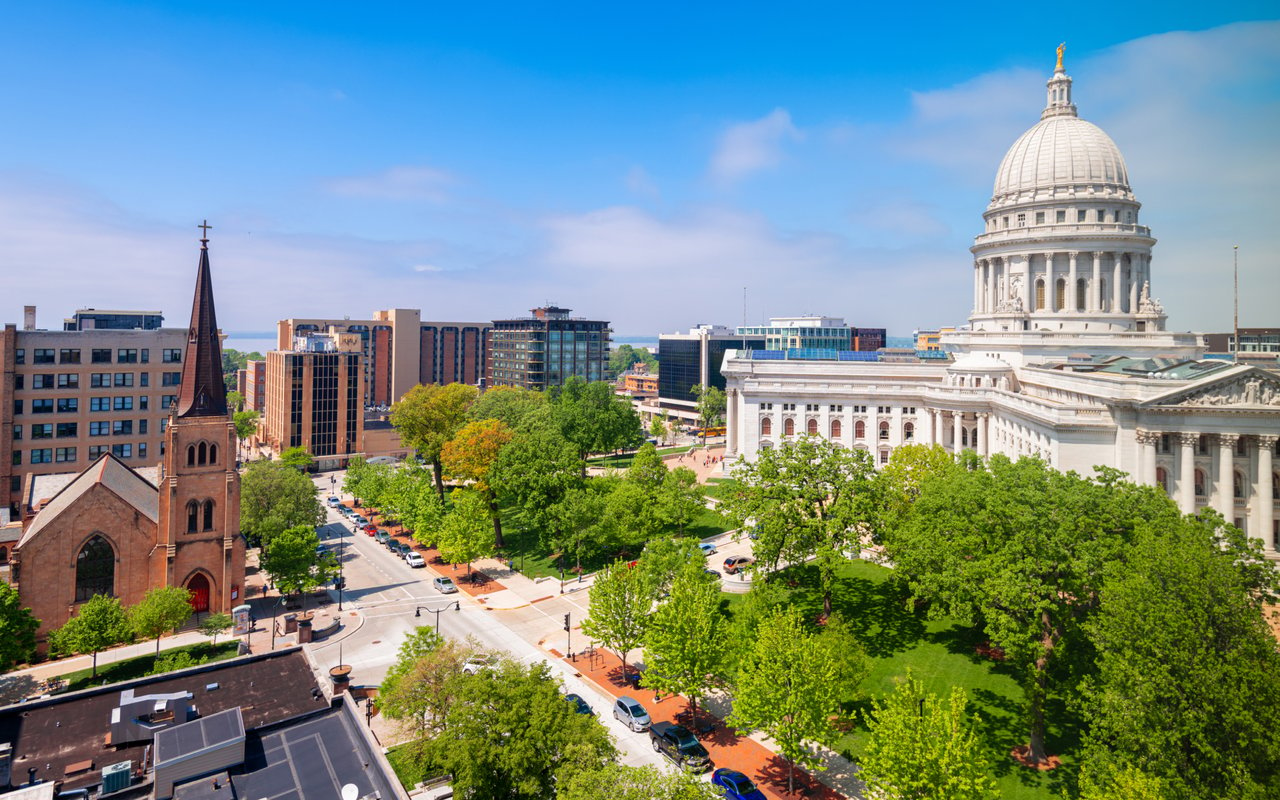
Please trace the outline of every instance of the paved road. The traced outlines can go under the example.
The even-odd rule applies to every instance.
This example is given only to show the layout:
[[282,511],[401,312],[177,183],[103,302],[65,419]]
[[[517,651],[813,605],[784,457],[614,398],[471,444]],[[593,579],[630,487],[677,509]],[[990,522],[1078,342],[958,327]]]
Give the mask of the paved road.
[[[406,635],[420,625],[435,626],[437,616],[426,609],[443,609],[458,601],[459,610],[443,610],[438,616],[440,634],[456,640],[474,639],[486,650],[504,652],[525,663],[543,661],[562,679],[567,690],[585,698],[615,738],[623,763],[671,765],[650,747],[647,735],[631,732],[611,717],[611,702],[592,685],[578,678],[571,666],[550,655],[542,644],[564,651],[563,613],[570,612],[575,626],[586,613],[586,592],[572,593],[548,601],[508,610],[490,610],[462,592],[443,596],[430,585],[433,574],[430,569],[414,569],[370,537],[352,532],[344,517],[327,508],[328,522],[321,530],[323,542],[340,553],[347,590],[343,594],[343,610],[359,610],[359,616],[343,618],[360,626],[335,642],[312,645],[316,661],[325,669],[343,662],[352,666],[353,685],[380,683]],[[330,487],[328,474],[315,477],[316,483],[327,498]],[[578,651],[585,642],[575,629],[573,648]],[[559,584],[552,582],[548,591],[556,593]],[[418,606],[424,609],[421,616],[414,616]],[[340,488],[342,474],[336,476]]]

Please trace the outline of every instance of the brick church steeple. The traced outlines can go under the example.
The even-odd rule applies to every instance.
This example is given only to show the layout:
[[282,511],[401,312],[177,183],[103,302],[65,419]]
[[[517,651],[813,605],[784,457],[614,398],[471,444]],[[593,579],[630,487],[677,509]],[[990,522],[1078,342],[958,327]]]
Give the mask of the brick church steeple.
[[[202,236],[197,278],[177,406],[177,418],[210,416],[227,417],[226,392],[222,369],[221,346],[216,318],[208,252],[208,239]],[[201,226],[207,236],[208,223]]]

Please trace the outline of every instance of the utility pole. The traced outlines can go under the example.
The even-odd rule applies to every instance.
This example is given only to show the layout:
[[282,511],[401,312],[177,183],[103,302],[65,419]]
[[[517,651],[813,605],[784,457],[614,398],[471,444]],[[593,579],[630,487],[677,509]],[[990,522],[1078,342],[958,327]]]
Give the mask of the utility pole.
[[566,632],[566,653],[570,655],[571,659],[576,661],[576,658],[573,657],[571,645],[571,632],[570,613],[566,612],[564,616],[564,629]]
[[1233,357],[1233,361],[1238,362],[1238,355],[1240,347],[1238,313],[1238,301],[1239,297],[1238,284],[1238,245],[1233,245],[1233,272],[1234,294],[1233,335],[1234,336]]

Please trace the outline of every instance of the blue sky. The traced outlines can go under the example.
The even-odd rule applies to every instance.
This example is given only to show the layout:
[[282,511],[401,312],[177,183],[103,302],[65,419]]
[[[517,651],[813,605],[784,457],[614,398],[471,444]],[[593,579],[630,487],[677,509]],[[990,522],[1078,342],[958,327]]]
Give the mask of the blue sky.
[[1081,115],[1108,130],[1126,156],[1133,186],[1156,238],[1153,287],[1176,330],[1229,328],[1231,244],[1241,245],[1242,325],[1276,325],[1280,282],[1280,207],[1280,28],[1274,4],[1074,4],[1083,14],[915,4],[906,13],[889,4],[477,4],[45,3],[0,11],[0,84],[5,108],[0,133],[0,321],[20,321],[22,304],[37,303],[43,327],[80,306],[161,308],[179,326],[188,310],[199,219],[210,219],[220,321],[227,330],[268,330],[282,316],[365,315],[376,308],[420,307],[429,319],[486,319],[516,315],[547,299],[613,322],[619,335],[646,335],[706,322],[740,324],[746,287],[748,320],[813,311],[892,332],[964,322],[970,306],[971,245],[1003,151],[1038,118],[1057,43],[1064,40]]

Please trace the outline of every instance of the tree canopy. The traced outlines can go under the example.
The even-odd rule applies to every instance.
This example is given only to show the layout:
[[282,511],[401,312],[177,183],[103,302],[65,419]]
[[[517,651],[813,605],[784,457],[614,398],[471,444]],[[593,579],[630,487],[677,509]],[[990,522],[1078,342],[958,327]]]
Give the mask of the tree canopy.
[[515,435],[506,424],[494,418],[468,423],[461,428],[454,437],[443,446],[440,458],[444,467],[453,478],[470,481],[472,490],[484,499],[490,515],[495,547],[503,547],[501,519],[496,492],[489,480],[489,475],[498,460],[501,451]]
[[319,539],[313,527],[304,525],[287,529],[271,539],[264,547],[260,559],[261,567],[271,578],[273,584],[284,594],[305,593],[325,584],[337,574],[337,564],[332,554],[318,551]]
[[442,500],[444,495],[441,453],[444,446],[466,423],[468,408],[477,400],[478,390],[474,387],[458,383],[452,383],[444,386],[433,384],[413,386],[400,401],[393,404],[390,416],[391,423],[397,430],[403,442],[413,447],[424,461],[432,465],[438,495]]
[[470,562],[494,554],[494,547],[489,506],[489,502],[477,492],[469,489],[455,489],[451,495],[452,508],[443,519],[436,537],[436,543],[441,557],[445,562],[453,564],[466,563],[470,575]]
[[629,344],[622,343],[610,350],[609,359],[609,371],[615,376],[621,375],[637,363],[643,363],[651,374],[657,374],[659,370],[659,362],[656,356],[647,348],[636,348]]
[[574,773],[557,788],[556,800],[719,800],[724,797],[720,790],[694,775],[687,773],[668,774],[651,765],[631,766],[611,763],[598,770],[583,770]]
[[554,419],[565,437],[577,447],[580,457],[585,458],[588,454],[637,447],[644,439],[639,417],[627,400],[616,395],[611,385],[604,382],[588,382],[580,376],[571,376],[562,386],[552,387],[548,393]]
[[321,525],[325,518],[324,509],[317,495],[317,488],[306,475],[277,461],[258,460],[249,464],[241,480],[241,530],[250,542],[262,546],[274,536],[291,527]]
[[284,450],[280,453],[279,462],[285,465],[303,471],[309,470],[314,463],[314,459],[305,447],[295,446]]
[[725,392],[717,387],[699,384],[691,387],[692,392],[696,398],[696,409],[700,426],[704,428],[724,425],[727,406],[727,398]]
[[67,621],[62,627],[51,632],[49,636],[51,651],[64,654],[93,654],[92,676],[96,678],[97,656],[101,650],[133,640],[134,632],[127,615],[118,598],[101,595],[95,595],[80,606],[77,614]]
[[156,640],[156,653],[159,654],[161,636],[165,633],[177,630],[191,616],[191,592],[184,587],[154,587],[146,591],[142,600],[127,610],[129,620],[135,632],[144,638]]
[[29,661],[34,654],[36,646],[36,633],[39,627],[39,621],[33,615],[30,608],[23,607],[16,589],[9,583],[0,582],[0,671],[7,671],[17,664]]
[[618,654],[622,662],[624,681],[626,677],[628,654],[643,644],[647,619],[655,598],[651,584],[639,569],[633,568],[623,561],[616,561],[597,573],[589,593],[589,614],[582,622],[582,631]]
[[700,570],[679,572],[671,586],[670,595],[649,618],[645,642],[645,670],[641,684],[665,694],[686,696],[689,700],[691,714],[696,717],[697,702],[709,689],[722,668],[725,645],[723,633],[726,623],[719,610],[720,590],[717,582],[705,580]]
[[530,415],[547,405],[546,393],[513,386],[498,386],[485,390],[467,410],[466,416],[469,421],[477,421],[492,419],[500,421],[513,430],[519,429]]

